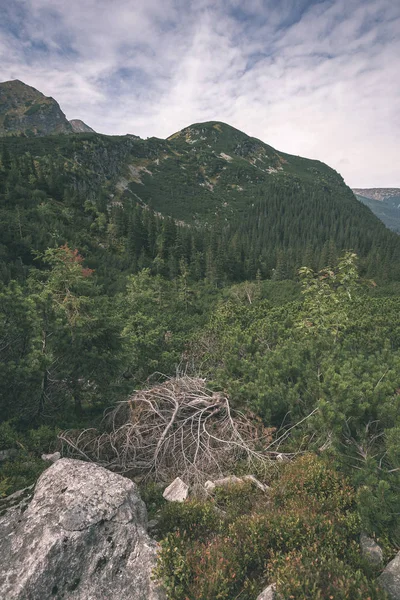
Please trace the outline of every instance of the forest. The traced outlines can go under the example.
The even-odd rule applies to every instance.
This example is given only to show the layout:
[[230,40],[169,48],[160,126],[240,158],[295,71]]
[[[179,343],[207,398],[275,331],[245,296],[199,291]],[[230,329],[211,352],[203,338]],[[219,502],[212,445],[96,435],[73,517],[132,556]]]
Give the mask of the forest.
[[[266,582],[276,581],[284,598],[333,598],[369,598],[385,599],[385,593],[376,586],[377,570],[363,562],[356,542],[363,531],[378,541],[388,561],[400,547],[398,500],[400,491],[400,238],[383,227],[367,208],[348,197],[346,189],[300,177],[267,180],[258,197],[244,210],[226,220],[220,213],[192,222],[160,210],[160,198],[138,203],[126,190],[116,193],[112,157],[143,142],[83,134],[78,143],[75,136],[22,140],[14,137],[1,143],[0,217],[0,450],[11,457],[0,462],[0,497],[32,484],[46,466],[40,454],[61,448],[60,431],[102,427],[102,413],[136,391],[182,375],[205,378],[210,389],[227,395],[232,407],[268,429],[273,439],[285,435],[279,451],[295,459],[274,466],[262,476],[272,490],[268,508],[259,493],[247,486],[220,492],[215,499],[195,499],[178,506],[164,504],[155,481],[147,480],[141,486],[150,513],[157,514],[161,552],[157,571],[171,599],[254,599]],[[102,153],[104,173],[92,166]]]

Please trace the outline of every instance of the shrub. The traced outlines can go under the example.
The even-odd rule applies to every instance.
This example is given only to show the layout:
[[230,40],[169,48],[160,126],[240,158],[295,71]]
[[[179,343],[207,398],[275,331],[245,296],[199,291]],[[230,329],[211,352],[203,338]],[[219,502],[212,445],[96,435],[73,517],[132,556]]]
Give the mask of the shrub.
[[42,425],[37,429],[33,429],[28,431],[26,435],[26,444],[28,449],[33,452],[37,454],[47,453],[54,448],[57,442],[57,429],[48,426]]
[[158,531],[161,536],[177,532],[186,539],[191,540],[202,540],[219,531],[221,526],[221,517],[217,512],[212,502],[203,502],[195,500],[191,500],[183,503],[178,503],[174,502],[166,504],[161,510],[159,516]]
[[[258,497],[258,492],[245,484],[217,490],[213,500],[169,505],[163,512],[162,528],[166,536],[161,542],[157,575],[163,582],[169,596],[175,600],[191,598],[198,600],[241,598],[241,600],[253,600],[264,585],[266,571],[274,582],[279,575],[282,585],[294,590],[295,598],[328,598],[331,588],[328,575],[332,569],[332,580],[342,595],[333,598],[343,598],[354,589],[369,593],[353,598],[381,598],[368,582],[359,548],[360,524],[356,509],[354,492],[346,480],[322,459],[312,455],[307,455],[284,467],[281,477],[273,484],[271,494]],[[215,507],[224,511],[222,515],[215,512]]]
[[311,502],[317,502],[324,511],[340,510],[345,511],[355,507],[355,495],[354,491],[345,478],[324,460],[313,454],[306,454],[286,466],[282,475],[273,492],[273,500],[276,506],[286,506],[292,502],[298,503],[302,501]]
[[38,103],[31,105],[26,111],[25,109],[25,115],[28,116],[32,115],[41,110],[42,106],[42,104]]
[[2,450],[15,447],[18,438],[18,434],[12,425],[10,421],[6,421],[0,424],[0,450]]
[[289,598],[295,600],[302,600],[307,597],[316,600],[384,600],[388,597],[377,585],[369,581],[362,571],[345,563],[332,554],[321,552],[320,546],[316,545],[314,547],[290,553],[284,557],[274,558],[269,567],[270,577],[277,582],[277,591],[284,598]]
[[33,484],[39,476],[48,466],[45,461],[34,457],[30,454],[21,451],[16,460],[10,461],[3,464],[0,473],[0,488],[4,496]]
[[217,508],[221,510],[225,513],[225,521],[231,521],[245,514],[255,511],[259,511],[265,509],[265,505],[268,500],[266,494],[257,488],[250,482],[244,482],[244,483],[218,487],[214,490],[213,500]]
[[154,483],[149,483],[140,487],[140,494],[142,499],[146,505],[147,510],[149,519],[152,519],[158,512],[161,509],[166,505],[166,502],[162,495],[164,489],[158,485]]

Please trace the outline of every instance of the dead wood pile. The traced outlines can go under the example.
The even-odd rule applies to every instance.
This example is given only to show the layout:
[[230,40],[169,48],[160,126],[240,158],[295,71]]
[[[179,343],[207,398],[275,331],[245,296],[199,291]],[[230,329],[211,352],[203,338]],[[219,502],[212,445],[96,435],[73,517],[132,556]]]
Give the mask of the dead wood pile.
[[265,428],[255,417],[232,409],[228,399],[224,394],[207,389],[205,379],[184,376],[170,379],[150,389],[138,391],[125,402],[121,402],[104,417],[102,431],[91,429],[80,431],[66,431],[60,434],[63,445],[63,454],[93,461],[115,471],[133,476],[142,476],[157,481],[169,481],[178,475],[189,483],[202,482],[213,477],[220,477],[235,471],[240,463],[249,472],[259,472],[267,469],[277,454],[276,449],[271,447],[273,430]]

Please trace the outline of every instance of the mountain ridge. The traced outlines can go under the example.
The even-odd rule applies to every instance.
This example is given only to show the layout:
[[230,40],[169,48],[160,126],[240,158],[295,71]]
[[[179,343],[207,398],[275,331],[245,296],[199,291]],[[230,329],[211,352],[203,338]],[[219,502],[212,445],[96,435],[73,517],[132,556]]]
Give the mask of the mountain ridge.
[[0,266],[5,278],[22,277],[26,269],[35,264],[35,256],[49,247],[67,245],[79,249],[108,284],[121,273],[137,272],[144,268],[172,278],[185,268],[196,279],[206,278],[217,283],[255,278],[258,271],[265,278],[295,278],[299,267],[306,264],[314,268],[334,265],[340,252],[351,249],[359,254],[364,273],[390,279],[400,276],[400,238],[385,228],[369,209],[358,201],[339,173],[322,162],[283,153],[223,122],[210,121],[191,125],[165,139],[154,138],[142,139],[136,135],[110,136],[89,132],[44,135],[0,137],[0,168],[2,172],[0,223]]
[[370,199],[379,201],[383,201],[390,198],[400,196],[400,188],[353,188],[353,192],[357,195],[359,195]]

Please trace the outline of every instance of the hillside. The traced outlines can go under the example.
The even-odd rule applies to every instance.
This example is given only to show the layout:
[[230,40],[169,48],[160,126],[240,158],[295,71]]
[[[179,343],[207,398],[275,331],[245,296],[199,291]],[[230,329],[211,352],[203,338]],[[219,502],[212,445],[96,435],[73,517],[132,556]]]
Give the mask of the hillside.
[[191,223],[217,214],[228,219],[239,214],[246,214],[253,204],[267,194],[274,185],[285,186],[285,182],[300,182],[320,187],[343,186],[343,180],[337,173],[322,163],[281,153],[264,143],[224,123],[208,122],[190,126],[174,134],[164,141],[153,139],[145,143],[143,155],[136,154],[125,172],[126,181],[120,183],[146,203],[151,202],[155,209]]
[[354,189],[353,191],[359,200],[371,209],[371,210],[388,228],[400,233],[400,189],[396,188],[374,188],[370,189]]
[[26,138],[5,137],[0,140],[3,176],[1,217],[2,271],[6,280],[15,269],[19,272],[33,263],[35,253],[55,244],[69,243],[79,248],[92,266],[111,280],[122,272],[134,272],[144,266],[165,275],[175,276],[182,259],[195,279],[207,278],[219,282],[254,278],[258,270],[262,277],[281,279],[294,277],[302,263],[317,267],[334,262],[341,249],[353,249],[362,256],[362,271],[373,277],[392,279],[399,276],[400,240],[388,231],[371,212],[357,201],[338,173],[320,162],[285,154],[223,123],[211,122],[188,127],[165,140],[154,138],[144,140],[132,135],[118,137],[87,133]]

